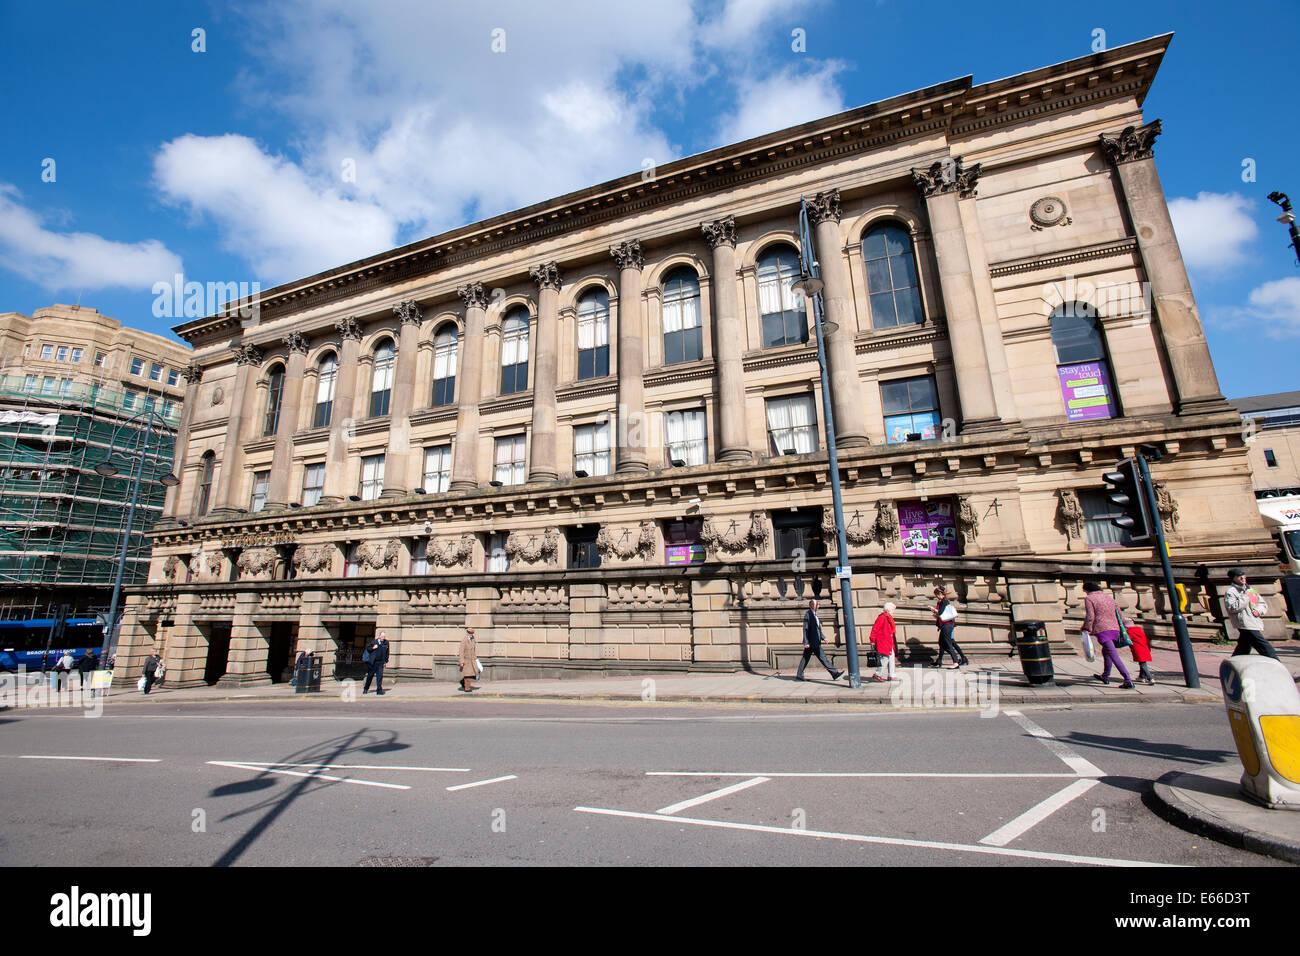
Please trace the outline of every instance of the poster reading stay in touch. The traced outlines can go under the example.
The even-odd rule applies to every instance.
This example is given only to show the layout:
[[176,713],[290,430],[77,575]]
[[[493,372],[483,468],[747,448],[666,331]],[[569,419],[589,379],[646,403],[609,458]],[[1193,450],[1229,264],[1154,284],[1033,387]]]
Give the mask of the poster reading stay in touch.
[[1099,361],[1058,367],[1060,385],[1067,412],[1067,421],[1072,422],[1113,417],[1114,411],[1109,388],[1109,376],[1106,363]]

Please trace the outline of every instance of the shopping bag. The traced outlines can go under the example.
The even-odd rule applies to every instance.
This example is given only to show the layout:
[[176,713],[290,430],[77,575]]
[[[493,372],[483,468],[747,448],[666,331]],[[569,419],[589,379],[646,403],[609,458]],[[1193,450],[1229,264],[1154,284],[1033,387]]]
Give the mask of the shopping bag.
[[137,682],[137,690],[144,691],[146,684],[146,678],[142,675]]
[[484,668],[480,660],[479,661],[476,657],[475,662],[475,667],[480,679],[484,671]]
[[1093,662],[1095,659],[1095,650],[1091,636],[1087,631],[1082,631],[1081,634],[1082,645],[1085,657],[1088,662]]

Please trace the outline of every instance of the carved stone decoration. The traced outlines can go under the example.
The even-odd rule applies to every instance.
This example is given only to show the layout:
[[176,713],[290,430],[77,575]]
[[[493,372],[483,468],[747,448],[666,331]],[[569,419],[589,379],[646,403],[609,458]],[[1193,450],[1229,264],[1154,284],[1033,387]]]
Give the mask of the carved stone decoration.
[[1031,206],[1029,214],[1032,223],[1031,230],[1036,231],[1041,231],[1045,228],[1059,225],[1066,226],[1072,224],[1072,219],[1068,216],[1064,202],[1059,197],[1048,196],[1036,200]]
[[181,375],[188,384],[192,385],[201,381],[203,370],[197,363],[190,363],[181,370]]
[[915,184],[925,198],[954,191],[958,192],[959,198],[973,198],[977,193],[977,182],[981,172],[982,164],[978,163],[968,168],[964,166],[962,157],[958,156],[947,162],[937,161],[924,171],[913,168],[912,172]]
[[1084,514],[1081,505],[1074,490],[1068,489],[1058,489],[1058,514],[1069,541],[1083,539]]
[[1178,505],[1164,482],[1154,482],[1154,489],[1157,501],[1157,507],[1165,532],[1172,532],[1176,530],[1179,514]]
[[887,546],[898,539],[900,530],[895,504],[892,500],[881,500],[876,503],[877,514],[872,529],[877,539]]
[[260,348],[254,345],[242,345],[238,346],[232,346],[231,350],[234,354],[237,365],[250,365],[255,367],[260,366],[264,359],[264,354]]
[[540,289],[550,288],[559,291],[562,286],[562,275],[557,263],[553,261],[549,261],[530,268],[529,275]]
[[216,551],[201,551],[192,556],[189,563],[191,580],[198,582],[208,582],[218,580],[221,573],[222,555]]
[[486,309],[488,298],[487,292],[482,282],[471,282],[457,289],[457,293],[467,310],[474,308]]
[[300,546],[295,549],[293,557],[293,565],[298,576],[310,576],[331,570],[334,547],[327,545],[318,545],[314,546]]
[[505,542],[504,549],[510,561],[534,564],[541,562],[552,563],[559,554],[559,533],[553,528],[548,528],[540,537],[531,533],[525,541],[523,532],[510,532]]
[[284,336],[282,340],[289,353],[300,353],[305,354],[308,350],[308,343],[306,337],[301,333],[297,331],[291,331]]
[[426,556],[429,561],[443,567],[461,567],[467,565],[472,558],[474,551],[474,537],[466,532],[459,537],[435,544],[434,538],[428,539],[426,546]]
[[644,265],[644,257],[639,240],[631,239],[610,247],[610,254],[615,260],[619,269],[642,269]]
[[400,325],[413,324],[418,328],[423,318],[423,313],[417,304],[412,300],[403,300],[393,307],[394,314],[398,316]]
[[[875,537],[874,528],[862,524],[860,511],[855,511],[851,517],[846,516],[846,522],[845,533],[848,544],[859,547],[870,543]],[[833,512],[833,508],[823,508],[822,530],[828,546],[834,544],[837,538]]]
[[174,555],[168,558],[162,569],[164,578],[169,584],[176,584],[181,577],[181,573],[186,564]]
[[348,339],[360,341],[363,336],[363,334],[360,324],[355,316],[347,316],[336,322],[335,326],[342,339],[346,340]]
[[807,204],[810,222],[814,226],[824,221],[840,222],[842,217],[840,203],[839,189],[832,189],[827,191],[817,193]]
[[400,548],[399,542],[394,538],[383,542],[375,541],[363,542],[357,546],[356,555],[359,564],[372,570],[396,569]]
[[1162,123],[1158,119],[1141,127],[1131,126],[1125,128],[1116,139],[1100,134],[1101,144],[1109,162],[1115,165],[1151,158],[1153,154],[1153,143],[1162,131]]
[[968,496],[958,496],[958,512],[956,517],[959,532],[961,536],[963,548],[973,544],[978,537],[979,529],[979,517]]
[[270,577],[273,573],[278,556],[277,550],[272,547],[246,549],[241,552],[236,562],[241,578],[251,578],[258,579]]
[[211,394],[211,405],[216,406],[221,405],[225,396],[223,387],[218,385],[213,390]]
[[614,557],[624,560],[629,560],[635,557],[648,561],[653,559],[657,551],[657,539],[652,521],[646,520],[640,522],[640,531],[636,540],[623,543],[630,535],[630,529],[624,529],[620,540],[616,542],[612,530],[603,525],[598,533],[596,542],[599,553],[605,558]]
[[702,223],[701,228],[710,250],[722,244],[728,245],[734,248],[736,244],[735,223],[734,216],[729,215],[709,223]]
[[701,532],[701,540],[709,557],[721,552],[728,554],[738,554],[747,550],[759,551],[772,536],[766,515],[763,511],[753,511],[750,516],[752,521],[746,533],[742,535],[737,531],[737,522],[733,519],[727,532],[719,533],[713,525],[711,518],[705,518]]

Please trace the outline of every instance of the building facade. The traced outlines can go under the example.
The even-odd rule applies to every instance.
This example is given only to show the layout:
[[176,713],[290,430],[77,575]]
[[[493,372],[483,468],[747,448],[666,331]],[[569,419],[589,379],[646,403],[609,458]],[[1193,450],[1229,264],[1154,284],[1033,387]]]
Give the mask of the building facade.
[[[137,455],[148,459],[122,577],[126,584],[146,584],[152,543],[145,534],[162,512],[164,487],[156,477],[171,471],[175,429],[180,420],[190,348],[157,335],[123,327],[120,322],[89,308],[56,304],[28,316],[18,313],[0,314],[0,619],[49,618],[58,604],[68,604],[72,615],[82,617],[107,608],[119,561],[131,496],[130,465]],[[115,457],[122,474],[105,478],[94,471],[96,465]],[[156,410],[158,426],[147,436],[141,416],[147,410]]]
[[[1105,580],[1137,615],[1159,613],[1158,566],[1111,524],[1101,471],[1145,443],[1158,445],[1160,506],[1197,635],[1216,632],[1213,565],[1269,566],[1271,547],[1255,508],[1240,420],[1221,395],[1153,159],[1160,124],[1141,113],[1168,36],[983,85],[956,80],[569,194],[262,293],[257,300],[178,327],[203,373],[186,390],[179,487],[168,499],[148,585],[134,590],[122,639],[130,662],[159,645],[178,683],[280,680],[294,648],[323,653],[328,674],[348,674],[369,634],[386,629],[398,673],[449,673],[463,626],[475,626],[488,673],[517,675],[765,667],[799,653],[802,608],[820,593],[827,631],[839,635],[833,567],[849,564],[859,622],[894,600],[906,645],[922,654],[936,641],[928,591],[941,579],[960,591],[965,642],[1005,644],[1012,621],[1042,620],[1060,642],[1080,618],[1083,582]],[[816,260],[823,284],[829,395],[823,395],[810,306],[796,291],[801,252]],[[836,556],[826,449],[825,404],[833,411],[850,555]],[[800,249],[799,214],[806,200],[814,248]]]
[[1252,481],[1258,498],[1300,494],[1300,391],[1235,399],[1233,403],[1241,413],[1244,431],[1248,439]]

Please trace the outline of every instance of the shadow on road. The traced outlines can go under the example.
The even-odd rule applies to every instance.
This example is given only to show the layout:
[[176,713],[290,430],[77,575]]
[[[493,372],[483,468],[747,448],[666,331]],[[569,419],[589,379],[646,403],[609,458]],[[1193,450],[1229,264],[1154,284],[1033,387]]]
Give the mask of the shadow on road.
[[1235,756],[1235,752],[1219,749],[1199,749],[1176,744],[1150,741],[1138,738],[1109,736],[1076,732],[1072,732],[1059,739],[1086,747],[1147,757],[1154,757],[1194,764],[1218,763],[1227,758]]

